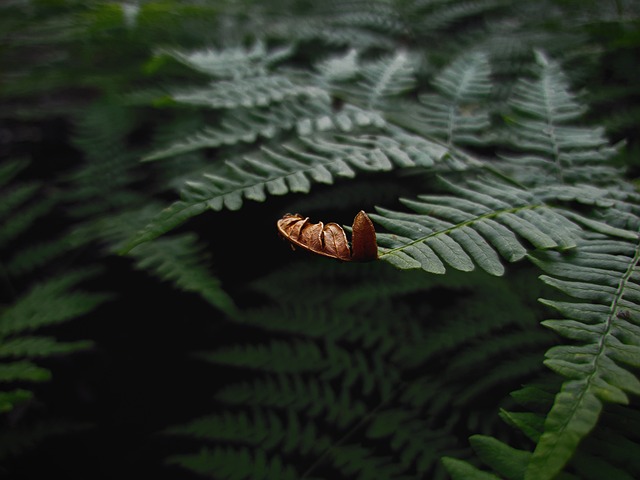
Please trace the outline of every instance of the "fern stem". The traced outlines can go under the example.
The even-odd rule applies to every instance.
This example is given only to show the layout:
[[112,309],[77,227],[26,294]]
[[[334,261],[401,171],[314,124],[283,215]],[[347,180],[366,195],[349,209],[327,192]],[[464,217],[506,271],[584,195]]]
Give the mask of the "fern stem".
[[[555,126],[552,120],[555,116],[553,107],[550,103],[550,95],[546,94],[544,97],[544,103],[546,112],[548,135],[553,147],[554,157],[554,163],[556,167],[556,172],[558,179],[561,183],[566,183],[564,178],[560,161],[560,150],[555,131]],[[543,79],[544,91],[552,91],[553,87],[550,83],[549,75],[544,75]]]

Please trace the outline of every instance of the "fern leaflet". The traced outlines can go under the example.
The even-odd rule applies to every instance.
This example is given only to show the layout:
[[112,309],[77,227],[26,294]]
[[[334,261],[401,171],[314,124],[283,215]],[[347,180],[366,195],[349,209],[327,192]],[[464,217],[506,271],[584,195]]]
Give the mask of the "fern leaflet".
[[380,258],[402,268],[421,268],[427,272],[443,274],[446,270],[445,263],[458,270],[469,271],[474,269],[476,264],[492,275],[503,275],[504,269],[497,253],[510,262],[523,258],[527,249],[518,236],[525,239],[536,248],[547,249],[551,248],[568,249],[575,247],[580,228],[554,208],[536,199],[531,192],[492,181],[472,181],[469,188],[447,185],[456,196],[419,196],[417,200],[402,200],[414,213],[402,213],[379,208],[377,215],[370,215],[373,220],[389,230],[391,234],[378,234],[378,242],[382,246]]
[[542,301],[567,316],[566,320],[547,320],[542,323],[562,336],[582,344],[552,347],[547,353],[546,366],[569,379],[563,385],[545,422],[545,428],[528,467],[526,478],[552,478],[567,462],[583,437],[593,429],[601,413],[603,402],[628,403],[627,393],[640,394],[640,380],[625,367],[640,367],[639,334],[637,316],[639,309],[637,300],[638,278],[639,245],[596,237],[580,249],[567,266],[554,260],[556,255],[550,252],[545,255],[539,254],[531,258],[547,273],[564,277],[563,279],[546,276],[540,277],[548,284],[581,301],[577,302]]

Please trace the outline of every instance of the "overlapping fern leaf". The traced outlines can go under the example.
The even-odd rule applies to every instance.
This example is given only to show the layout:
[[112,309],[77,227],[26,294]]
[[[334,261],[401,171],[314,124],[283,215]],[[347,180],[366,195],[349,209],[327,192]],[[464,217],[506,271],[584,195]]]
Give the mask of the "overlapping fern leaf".
[[5,163],[0,171],[0,182],[3,192],[0,202],[4,207],[0,215],[3,225],[0,247],[3,259],[0,265],[2,287],[0,291],[3,306],[0,313],[0,379],[2,386],[0,393],[0,411],[5,412],[32,398],[33,394],[30,386],[34,383],[51,380],[51,371],[38,365],[38,360],[45,357],[68,354],[91,347],[91,342],[83,340],[61,341],[51,334],[38,334],[38,330],[85,316],[108,299],[108,295],[86,291],[78,287],[96,274],[96,270],[87,267],[66,273],[52,273],[49,264],[71,249],[71,245],[62,237],[56,239],[57,232],[48,232],[52,237],[47,244],[38,249],[41,255],[29,255],[35,248],[28,239],[45,215],[50,215],[61,199],[45,194],[45,186],[36,182],[22,182],[16,179],[22,169],[26,168],[27,162],[14,161]]
[[555,178],[553,183],[587,183],[593,185],[602,185],[613,181],[620,175],[609,162],[616,150],[610,146],[602,128],[581,126],[577,122],[585,113],[583,105],[578,103],[568,87],[568,82],[558,63],[537,51],[538,78],[533,80],[521,79],[514,90],[510,103],[513,113],[509,119],[509,141],[515,148],[528,152],[523,156],[506,155],[508,161],[519,166],[512,174],[528,184],[549,183],[549,177]]
[[490,125],[488,103],[492,89],[491,78],[491,69],[488,56],[481,50],[467,54],[455,60],[436,75],[432,82],[437,92],[420,95],[419,103],[409,103],[397,106],[389,114],[393,120],[407,126],[407,127],[424,135],[442,140],[445,144],[461,146],[487,143],[488,132]]
[[[379,111],[388,102],[412,87],[414,81],[410,58],[403,54],[381,58],[357,72],[356,78],[349,78],[350,60],[338,57],[319,66],[320,75],[309,78],[284,70],[285,78],[303,78],[306,86],[298,90],[289,84],[279,87],[279,96],[268,95],[264,96],[264,106],[256,107],[251,100],[245,107],[221,82],[213,82],[232,102],[208,105],[220,110],[223,123],[151,155],[158,158],[205,147],[254,139],[264,124],[258,118],[272,118],[288,112],[270,127],[276,129],[267,135],[274,138],[272,145],[268,143],[243,155],[237,155],[223,162],[216,161],[201,174],[186,181],[181,193],[182,199],[165,209],[125,246],[125,251],[158,236],[206,210],[240,209],[244,199],[264,201],[268,195],[283,195],[290,192],[308,192],[314,183],[331,184],[337,177],[353,177],[359,172],[381,171],[418,166],[425,168],[458,169],[467,167],[465,160],[447,154],[447,149],[438,143],[409,133],[385,122]],[[308,98],[311,92],[317,92],[318,106],[304,111],[287,100],[288,96],[297,96],[297,92]],[[330,92],[341,93],[353,101],[334,111],[330,101]],[[295,127],[295,138],[284,142],[276,142],[279,125],[289,128]],[[260,75],[226,82],[230,85],[250,79],[259,83],[268,78],[259,68]],[[247,131],[243,119],[251,117],[257,122]],[[193,58],[209,59],[212,53],[194,54]],[[252,98],[260,94],[259,88],[250,88]],[[178,95],[173,96],[177,101],[186,100]],[[210,93],[204,97],[213,98]]]
[[[133,127],[131,114],[115,101],[96,104],[85,113],[85,117],[79,120],[75,141],[86,155],[87,162],[70,177],[69,182],[72,187],[67,199],[74,204],[73,213],[82,221],[76,225],[68,239],[75,246],[96,242],[109,254],[116,252],[137,229],[139,224],[148,220],[152,215],[155,205],[153,200],[136,192],[132,185],[139,179],[135,169],[137,158],[130,152],[127,138]],[[226,313],[232,314],[235,308],[230,298],[224,291],[218,278],[207,268],[208,258],[194,234],[172,236],[139,249],[133,255],[136,268],[146,271],[164,281],[172,282],[180,290],[197,293],[213,306]]]

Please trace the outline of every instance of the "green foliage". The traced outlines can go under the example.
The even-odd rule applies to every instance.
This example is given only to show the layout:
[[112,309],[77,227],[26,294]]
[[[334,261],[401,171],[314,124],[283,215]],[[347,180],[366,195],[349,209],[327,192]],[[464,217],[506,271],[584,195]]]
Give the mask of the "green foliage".
[[[13,2],[0,7],[2,108],[0,182],[0,407],[10,428],[0,436],[0,456],[11,457],[36,440],[75,429],[63,422],[19,423],[40,395],[37,384],[56,380],[47,359],[89,349],[97,339],[79,340],[101,320],[100,307],[108,301],[122,315],[131,311],[173,331],[192,328],[183,317],[206,318],[211,329],[184,348],[213,373],[197,383],[215,386],[212,402],[189,420],[164,398],[182,388],[168,383],[153,401],[174,415],[163,416],[165,435],[182,439],[168,452],[167,464],[210,478],[508,479],[635,478],[640,476],[637,399],[639,393],[638,264],[639,198],[633,183],[637,87],[628,77],[638,49],[638,9],[630,2],[543,1],[526,4],[497,0],[307,2],[284,0],[276,2]],[[376,226],[380,261],[367,264],[330,263],[275,244],[275,222],[286,210],[340,223],[366,209]],[[160,316],[158,291],[181,293],[176,310]],[[188,373],[196,367],[177,360],[173,339],[155,347]],[[54,136],[63,151],[50,151],[43,136],[54,120],[65,124]],[[122,286],[135,270],[144,272],[133,294]],[[150,290],[151,304],[128,306],[119,297],[142,298]],[[162,342],[150,326],[144,345]],[[165,418],[183,418],[172,427]]]

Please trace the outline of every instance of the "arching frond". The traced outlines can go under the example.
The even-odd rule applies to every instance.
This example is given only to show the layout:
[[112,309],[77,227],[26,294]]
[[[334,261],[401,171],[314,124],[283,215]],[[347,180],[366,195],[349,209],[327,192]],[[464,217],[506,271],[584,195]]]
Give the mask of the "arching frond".
[[492,275],[503,275],[504,269],[498,255],[511,262],[523,258],[528,248],[521,238],[530,243],[534,248],[547,249],[552,248],[567,249],[575,246],[580,228],[560,212],[538,200],[528,191],[490,181],[473,181],[468,188],[448,184],[453,196],[422,195],[416,200],[402,200],[414,213],[396,212],[380,208],[371,218],[391,232],[377,235],[381,247],[380,258],[402,268],[419,268],[432,273],[442,273],[446,272],[445,263],[458,270],[471,271],[477,265]]
[[[139,244],[157,237],[189,219],[210,209],[216,211],[224,209],[237,210],[242,206],[244,199],[264,201],[268,195],[281,195],[291,192],[309,192],[313,183],[332,184],[335,177],[354,177],[358,171],[387,171],[397,167],[433,166],[448,160],[445,148],[417,137],[399,134],[394,136],[378,135],[353,135],[313,136],[301,138],[300,142],[284,146],[279,151],[263,148],[259,155],[244,157],[226,162],[217,169],[205,174],[199,179],[187,182],[182,192],[182,199],[164,210],[122,249],[127,251]],[[450,162],[457,168],[461,163],[452,157]]]

